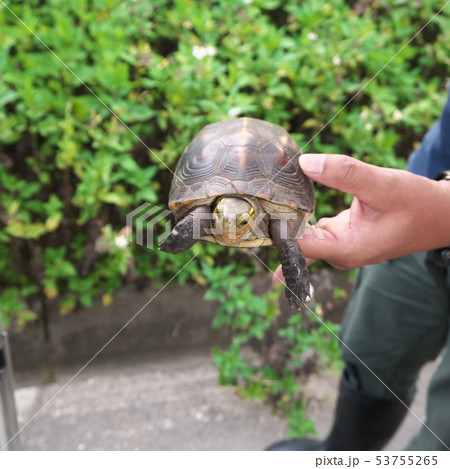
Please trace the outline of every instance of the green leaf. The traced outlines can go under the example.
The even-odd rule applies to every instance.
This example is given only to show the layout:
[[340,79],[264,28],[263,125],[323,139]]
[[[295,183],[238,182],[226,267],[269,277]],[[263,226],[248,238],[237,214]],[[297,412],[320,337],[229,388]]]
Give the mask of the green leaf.
[[103,194],[100,196],[100,200],[104,202],[109,203],[120,206],[125,207],[129,206],[130,202],[131,202],[131,198],[128,194],[122,193],[112,192],[108,192],[110,193]]

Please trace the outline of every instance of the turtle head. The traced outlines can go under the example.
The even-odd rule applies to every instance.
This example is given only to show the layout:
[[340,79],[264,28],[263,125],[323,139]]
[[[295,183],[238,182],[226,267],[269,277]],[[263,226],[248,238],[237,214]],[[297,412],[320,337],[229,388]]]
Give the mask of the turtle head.
[[230,196],[226,196],[220,198],[217,202],[213,211],[214,229],[214,236],[224,242],[229,242],[238,241],[243,238],[246,239],[251,233],[256,215],[255,209],[251,203],[244,198]]

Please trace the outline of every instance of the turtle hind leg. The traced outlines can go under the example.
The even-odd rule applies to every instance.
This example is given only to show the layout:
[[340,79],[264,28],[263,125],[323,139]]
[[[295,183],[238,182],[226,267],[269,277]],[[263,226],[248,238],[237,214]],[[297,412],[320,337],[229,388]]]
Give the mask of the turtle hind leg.
[[184,252],[193,246],[204,233],[210,222],[209,218],[204,215],[210,212],[209,207],[205,206],[198,206],[190,212],[178,222],[171,232],[168,237],[163,240],[159,245],[159,249],[165,252],[177,254]]
[[278,249],[286,286],[285,293],[290,305],[298,310],[305,302],[307,296],[310,296],[310,286],[308,278],[308,274],[307,265],[302,251],[298,243],[295,239],[282,239],[280,232],[280,227],[279,220],[272,220],[270,226],[270,233]]
[[290,305],[298,310],[305,302],[307,296],[310,296],[310,283],[309,285],[307,266],[303,254],[296,240],[283,240],[278,247],[282,266],[282,270],[286,285],[285,293]]

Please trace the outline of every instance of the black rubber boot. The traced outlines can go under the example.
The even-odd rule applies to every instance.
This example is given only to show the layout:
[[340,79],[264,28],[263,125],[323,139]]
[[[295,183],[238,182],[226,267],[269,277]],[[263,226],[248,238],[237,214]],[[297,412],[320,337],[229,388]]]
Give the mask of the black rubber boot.
[[[396,399],[390,400],[377,398],[365,394],[342,379],[340,384],[339,393],[335,414],[335,420],[331,432],[324,442],[308,438],[293,439],[276,443],[265,449],[269,451],[348,451],[352,450],[367,451],[374,451],[382,449],[391,438],[401,423],[407,411],[407,407]],[[405,404],[409,406],[412,400],[412,396],[404,400]]]

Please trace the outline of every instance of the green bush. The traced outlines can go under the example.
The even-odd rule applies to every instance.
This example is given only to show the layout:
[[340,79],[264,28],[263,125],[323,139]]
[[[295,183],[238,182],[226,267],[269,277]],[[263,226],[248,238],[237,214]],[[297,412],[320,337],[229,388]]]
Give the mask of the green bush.
[[305,417],[304,397],[302,391],[302,384],[307,376],[323,366],[337,370],[341,367],[337,340],[338,326],[322,318],[322,307],[316,304],[313,310],[306,306],[304,313],[294,313],[285,311],[279,304],[280,288],[270,289],[261,296],[253,294],[248,278],[253,272],[248,268],[230,265],[213,268],[204,264],[203,271],[210,287],[204,299],[219,301],[218,312],[212,326],[217,328],[226,325],[232,328],[233,336],[229,349],[224,351],[214,349],[214,358],[220,372],[219,382],[223,385],[237,386],[241,396],[270,402],[274,408],[287,418],[289,422],[288,436],[293,437],[315,432],[314,423]]
[[[441,13],[407,45],[409,40],[442,6],[441,0],[357,2],[340,0],[241,0],[196,2],[187,0],[118,1],[13,0],[6,3],[27,27],[0,4],[0,305],[5,323],[20,325],[44,315],[49,301],[59,302],[61,313],[68,313],[80,304],[90,306],[95,295],[101,295],[106,305],[117,287],[131,279],[163,284],[197,253],[197,257],[176,278],[179,283],[190,279],[209,285],[211,298],[220,294],[220,270],[229,264],[238,277],[240,268],[255,272],[247,256],[216,246],[197,246],[184,255],[172,256],[131,245],[124,249],[117,241],[123,234],[126,214],[144,202],[166,204],[171,175],[167,167],[173,169],[186,144],[207,123],[244,115],[265,119],[284,126],[304,150],[346,153],[375,164],[404,168],[406,158],[439,113],[444,97],[443,87],[450,56],[450,26],[447,14]],[[271,298],[256,298],[244,281],[237,286],[242,302],[230,306],[231,298],[225,294],[216,324],[229,321],[244,304],[238,329],[251,328],[254,340],[263,340],[271,321],[262,311],[271,311]],[[261,371],[235,366],[224,372],[227,354],[238,356],[243,334],[222,357],[216,353],[223,379],[237,384],[244,377],[254,384],[254,373],[271,374],[266,362]],[[332,190],[317,189],[317,213],[320,217],[341,209],[347,200]],[[282,370],[276,373],[294,396],[287,383],[293,377]],[[259,253],[273,267],[276,261],[268,249]],[[283,340],[299,325],[294,315]],[[293,406],[291,412],[303,413],[302,408]],[[44,47],[31,30],[52,50]]]

